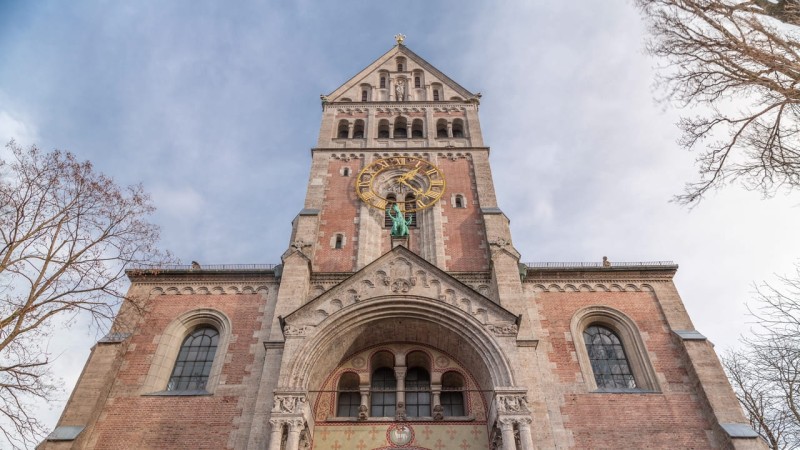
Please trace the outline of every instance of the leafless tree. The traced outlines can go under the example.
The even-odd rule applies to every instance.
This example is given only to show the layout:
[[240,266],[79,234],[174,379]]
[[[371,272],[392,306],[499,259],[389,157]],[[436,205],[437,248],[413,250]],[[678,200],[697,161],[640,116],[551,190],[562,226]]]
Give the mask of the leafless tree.
[[47,340],[54,328],[67,326],[83,314],[105,329],[124,296],[125,279],[124,266],[131,264],[160,264],[170,256],[157,250],[158,228],[145,220],[154,209],[140,185],[121,189],[109,178],[96,172],[89,162],[79,162],[72,153],[57,151],[43,153],[34,147],[23,149],[12,141],[6,147],[8,154],[0,163],[0,431],[14,448],[30,448],[43,434],[42,425],[29,410],[32,400],[51,398],[58,387],[47,368],[51,358],[47,350]]
[[683,107],[702,107],[706,112],[694,117],[685,116],[678,122],[683,134],[680,144],[689,150],[705,144],[698,157],[699,180],[687,184],[684,193],[675,197],[679,203],[694,205],[711,189],[736,181],[748,188],[760,190],[765,196],[771,196],[782,188],[792,191],[800,188],[800,3],[796,0],[635,0],[649,25],[651,38],[646,49],[662,61],[657,84],[667,92],[666,98]]
[[773,450],[800,449],[800,265],[794,277],[780,277],[778,287],[765,283],[757,288],[756,302],[750,312],[757,321],[753,336],[744,340],[744,348],[730,352],[722,359],[737,396],[750,420],[751,424]]

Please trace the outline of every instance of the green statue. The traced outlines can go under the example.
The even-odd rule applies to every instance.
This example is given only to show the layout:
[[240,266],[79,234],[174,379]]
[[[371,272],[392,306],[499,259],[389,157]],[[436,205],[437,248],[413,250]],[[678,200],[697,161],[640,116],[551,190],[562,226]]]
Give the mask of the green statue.
[[397,203],[395,203],[389,208],[387,208],[387,213],[392,220],[391,237],[403,237],[408,236],[409,232],[408,226],[412,223],[412,217],[407,218],[406,220]]

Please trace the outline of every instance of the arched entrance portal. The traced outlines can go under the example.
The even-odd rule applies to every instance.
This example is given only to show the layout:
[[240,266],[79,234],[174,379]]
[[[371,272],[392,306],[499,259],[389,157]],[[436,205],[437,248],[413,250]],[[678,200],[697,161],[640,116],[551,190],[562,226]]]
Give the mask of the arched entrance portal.
[[[450,304],[426,298],[387,296],[353,304],[338,314],[327,317],[302,337],[287,337],[281,383],[285,390],[306,391],[314,423],[314,449],[373,448],[389,449],[394,447],[445,448],[457,440],[489,447],[487,419],[495,388],[513,386],[513,375],[496,336],[474,316]],[[410,441],[401,443],[408,434],[413,435]],[[456,391],[464,396],[460,399],[455,395]]]

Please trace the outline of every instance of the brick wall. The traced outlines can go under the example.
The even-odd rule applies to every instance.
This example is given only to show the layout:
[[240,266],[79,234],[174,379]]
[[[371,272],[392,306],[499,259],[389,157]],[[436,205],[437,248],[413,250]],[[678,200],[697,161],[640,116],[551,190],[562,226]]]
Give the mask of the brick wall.
[[[471,162],[465,158],[458,158],[454,160],[447,158],[439,158],[437,162],[438,167],[443,171],[447,184],[442,206],[444,245],[447,260],[446,265],[448,271],[475,271],[488,270],[489,266],[484,231],[481,222]],[[453,194],[462,194],[466,202],[466,208],[455,208],[451,198]]]
[[[708,433],[712,427],[704,418],[699,400],[694,391],[656,300],[649,292],[572,292],[568,293],[537,293],[537,300],[543,328],[548,330],[549,339],[548,356],[556,380],[561,386],[551,394],[559,395],[564,426],[572,433],[576,448],[711,448]],[[570,321],[579,309],[595,305],[604,305],[621,311],[637,324],[660,386],[660,393],[590,393],[583,379],[570,331]]]
[[[264,303],[262,296],[257,294],[236,295],[165,295],[157,297],[151,313],[133,336],[108,400],[89,438],[89,447],[104,449],[154,448],[163,449],[176,448],[217,449],[226,448],[236,425],[235,418],[239,416],[237,388],[249,373],[254,362],[253,353],[255,346],[260,344],[255,336],[261,327],[261,315],[258,310]],[[140,388],[150,368],[150,361],[158,345],[158,336],[175,317],[197,308],[214,308],[227,315],[232,325],[232,333],[221,374],[220,383],[214,396],[153,396],[141,395]]]
[[[328,168],[322,211],[320,217],[320,226],[317,240],[313,266],[315,271],[324,272],[346,272],[354,270],[357,241],[356,237],[357,231],[356,218],[360,201],[355,194],[354,183],[360,167],[358,159],[347,161],[335,159],[331,159]],[[343,248],[339,249],[332,248],[331,241],[337,233],[343,234],[345,238]],[[350,169],[350,176],[342,176],[341,171],[345,166]]]

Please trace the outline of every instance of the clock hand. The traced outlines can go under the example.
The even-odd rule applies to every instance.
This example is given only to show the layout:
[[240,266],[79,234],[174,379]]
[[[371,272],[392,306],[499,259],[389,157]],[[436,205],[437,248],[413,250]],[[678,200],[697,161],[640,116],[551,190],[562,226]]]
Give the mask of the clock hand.
[[401,178],[400,180],[399,178],[399,182],[406,185],[407,186],[416,194],[420,194],[422,191],[416,188],[409,183],[405,180]]
[[415,176],[419,169],[420,168],[415,168],[415,169],[411,171],[404,174],[405,175],[400,176],[400,180],[403,181],[405,181]]

